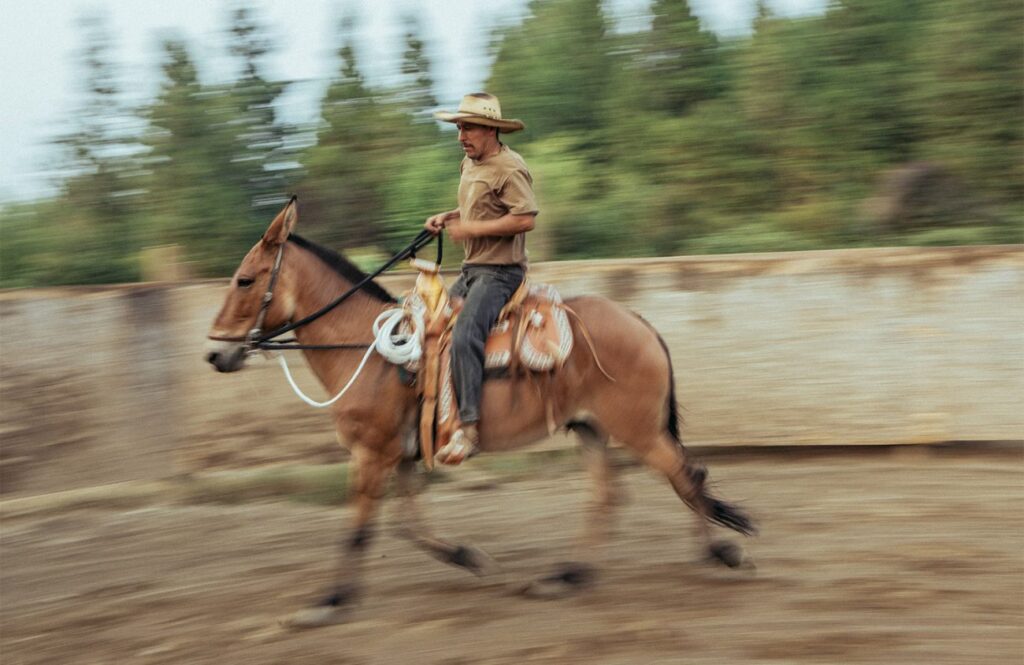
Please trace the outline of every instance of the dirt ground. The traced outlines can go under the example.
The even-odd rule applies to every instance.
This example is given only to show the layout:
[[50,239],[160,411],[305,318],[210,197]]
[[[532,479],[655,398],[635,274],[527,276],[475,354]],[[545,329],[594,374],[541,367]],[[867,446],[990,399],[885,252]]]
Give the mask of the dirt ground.
[[478,579],[430,560],[386,527],[399,502],[388,501],[369,564],[365,601],[343,625],[296,633],[279,629],[278,619],[317,597],[328,586],[336,543],[349,510],[278,502],[234,506],[161,504],[129,510],[82,509],[60,514],[10,519],[3,524],[0,581],[0,659],[4,665],[132,663],[149,664],[470,664],[567,663],[624,664],[689,663],[1020,663],[1024,658],[1024,461],[1019,450],[977,451],[874,450],[850,454],[737,454],[707,460],[720,495],[749,507],[760,523],[761,535],[743,542],[756,571],[727,570],[702,561],[687,511],[664,482],[635,466],[621,471],[629,502],[621,507],[614,540],[602,557],[597,586],[573,597],[548,602],[520,597],[510,590],[568,555],[589,490],[583,472],[567,471],[510,481],[473,466],[448,472],[452,482],[435,484],[424,498],[438,532],[472,542],[493,554],[506,570],[505,579]]

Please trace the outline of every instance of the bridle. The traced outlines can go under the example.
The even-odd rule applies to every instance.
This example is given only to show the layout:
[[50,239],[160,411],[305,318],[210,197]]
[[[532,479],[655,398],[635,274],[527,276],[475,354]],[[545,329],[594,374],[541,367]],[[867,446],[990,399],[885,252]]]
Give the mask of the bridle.
[[[207,336],[212,341],[240,342],[244,344],[246,355],[262,350],[319,350],[357,348],[367,348],[371,343],[358,343],[315,345],[298,344],[294,339],[276,340],[275,338],[304,326],[324,316],[398,262],[406,258],[415,258],[415,254],[434,239],[434,234],[424,228],[410,244],[395,254],[377,270],[365,277],[349,289],[315,312],[297,321],[287,323],[266,333],[261,330],[272,301],[281,268],[286,241],[281,243],[276,254],[267,289],[262,298],[260,308],[253,326],[245,337]],[[440,266],[443,256],[443,232],[437,235],[437,262]]]
[[273,298],[273,292],[276,286],[287,241],[280,243],[272,268],[268,287],[261,301],[261,306],[256,318],[254,327],[250,330],[246,336],[245,341],[248,346],[253,347],[258,343],[266,316]]

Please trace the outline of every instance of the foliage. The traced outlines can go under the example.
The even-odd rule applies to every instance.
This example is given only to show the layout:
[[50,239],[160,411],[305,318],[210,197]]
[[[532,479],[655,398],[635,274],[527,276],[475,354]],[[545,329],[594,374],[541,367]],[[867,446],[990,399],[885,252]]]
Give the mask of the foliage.
[[1013,0],[987,0],[981,3],[962,0],[943,0],[927,17],[922,26],[921,48],[915,55],[915,68],[918,84],[914,89],[909,111],[919,118],[921,129],[920,156],[942,163],[966,180],[974,192],[1020,224],[1024,216],[1024,124],[1021,120],[1021,110],[1024,106],[1024,86],[1022,80],[1024,53],[1021,36],[1024,25],[1024,4]]
[[[1024,241],[1024,48],[1024,5],[1017,0],[841,0],[821,15],[795,19],[775,17],[761,1],[751,36],[723,41],[703,28],[685,0],[653,0],[650,29],[622,34],[610,29],[598,0],[532,0],[522,24],[502,27],[492,37],[493,64],[485,88],[501,97],[506,115],[524,119],[528,129],[505,139],[532,167],[541,213],[530,241],[533,259],[806,249],[883,244],[1003,243]],[[316,126],[292,127],[280,121],[275,108],[291,83],[268,77],[264,63],[274,45],[254,10],[236,3],[228,16],[224,47],[237,64],[237,76],[227,83],[204,83],[190,43],[164,35],[161,88],[156,98],[139,109],[126,106],[104,18],[90,15],[82,20],[81,76],[83,96],[73,130],[57,140],[65,155],[59,194],[52,199],[0,207],[0,286],[121,281],[145,278],[137,256],[146,246],[178,244],[195,276],[226,275],[292,192],[300,195],[304,233],[370,260],[405,244],[429,214],[454,207],[460,157],[454,134],[429,117],[438,104],[422,26],[413,15],[403,19],[404,55],[394,84],[383,88],[365,81],[353,45],[360,27],[349,17],[338,26],[336,73],[326,88]]]
[[703,30],[697,17],[693,15],[687,3],[676,0],[655,0],[652,9],[653,19],[651,29],[642,39],[637,56],[638,69],[642,76],[649,109],[676,115],[685,113],[699,102],[717,97],[725,88],[725,70],[722,64],[724,54],[718,46],[718,41],[714,34]]
[[56,284],[105,281],[129,281],[139,278],[136,254],[141,245],[137,208],[141,192],[140,147],[132,132],[137,122],[135,115],[124,106],[116,67],[110,58],[111,42],[105,20],[100,15],[83,16],[79,24],[87,41],[81,53],[83,100],[77,115],[78,129],[57,139],[65,154],[65,174],[58,205],[41,206],[27,215],[36,222],[24,231],[30,238],[11,239],[15,244],[38,248],[36,255],[20,257],[30,268],[34,284]]
[[507,116],[525,118],[530,137],[543,138],[555,132],[595,130],[599,125],[599,101],[607,95],[612,56],[600,0],[533,0],[529,6],[530,14],[522,25],[510,28],[498,38],[494,47],[496,55],[487,90],[505,101],[503,110]]
[[205,88],[200,85],[197,72],[185,43],[174,38],[164,41],[163,86],[148,114],[150,125],[145,140],[150,149],[147,156],[149,171],[146,204],[150,217],[148,243],[156,245],[177,244],[186,249],[194,273],[200,275],[223,274],[233,268],[227,255],[236,254],[252,242],[254,229],[250,226],[247,213],[250,207],[245,174],[240,174],[234,160],[238,145],[234,130],[235,105],[227,87]]

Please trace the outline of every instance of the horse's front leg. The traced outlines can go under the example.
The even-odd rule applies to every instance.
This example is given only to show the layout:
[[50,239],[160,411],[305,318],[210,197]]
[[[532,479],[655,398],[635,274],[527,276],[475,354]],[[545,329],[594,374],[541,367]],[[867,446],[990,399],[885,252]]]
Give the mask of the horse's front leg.
[[615,506],[620,503],[619,489],[608,453],[608,435],[596,424],[579,422],[569,425],[579,438],[583,460],[594,487],[594,496],[588,509],[582,534],[577,540],[573,558],[569,561],[558,564],[552,572],[526,585],[522,590],[525,595],[537,598],[558,598],[569,594],[591,584],[596,577],[596,562],[603,554],[609,538]]
[[345,618],[346,611],[352,608],[361,592],[365,554],[373,535],[374,521],[380,501],[384,495],[386,483],[398,460],[398,456],[360,447],[354,449],[352,466],[355,515],[351,530],[339,545],[338,563],[332,588],[326,597],[313,607],[301,610],[283,623],[289,628],[310,628],[338,623]]
[[435,536],[420,513],[417,497],[424,481],[416,469],[416,462],[412,460],[404,460],[398,465],[397,480],[397,490],[402,499],[398,522],[401,535],[432,557],[444,563],[460,567],[478,576],[486,576],[500,571],[497,563],[488,555],[477,547],[452,543]]

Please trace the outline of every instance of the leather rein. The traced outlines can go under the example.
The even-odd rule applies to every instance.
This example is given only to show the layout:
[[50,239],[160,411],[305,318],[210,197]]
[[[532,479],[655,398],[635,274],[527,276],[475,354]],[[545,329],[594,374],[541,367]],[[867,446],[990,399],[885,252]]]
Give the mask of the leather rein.
[[[245,344],[247,354],[260,350],[322,350],[368,348],[372,343],[355,343],[312,345],[299,344],[294,338],[279,340],[273,339],[315,321],[334,309],[377,277],[403,259],[411,257],[415,258],[416,252],[434,240],[434,234],[424,228],[411,243],[391,257],[387,262],[326,305],[297,321],[287,323],[264,334],[262,327],[271,303],[281,267],[286,242],[282,242],[275,257],[269,282],[253,327],[245,337],[207,336],[212,341],[241,342]],[[441,264],[443,253],[442,233],[437,235],[437,265]]]

